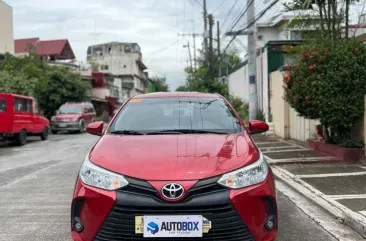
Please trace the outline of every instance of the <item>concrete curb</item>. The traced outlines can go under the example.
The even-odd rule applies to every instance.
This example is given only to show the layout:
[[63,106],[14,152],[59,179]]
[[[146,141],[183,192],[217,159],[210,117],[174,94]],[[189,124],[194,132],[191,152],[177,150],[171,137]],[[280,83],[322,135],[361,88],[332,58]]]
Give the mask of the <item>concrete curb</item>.
[[366,239],[366,218],[362,216],[362,215],[352,211],[336,201],[329,198],[324,194],[319,191],[307,183],[298,178],[291,173],[281,168],[276,166],[272,166],[272,169],[275,176],[295,190],[314,202],[326,210],[334,216],[353,229],[359,233]]

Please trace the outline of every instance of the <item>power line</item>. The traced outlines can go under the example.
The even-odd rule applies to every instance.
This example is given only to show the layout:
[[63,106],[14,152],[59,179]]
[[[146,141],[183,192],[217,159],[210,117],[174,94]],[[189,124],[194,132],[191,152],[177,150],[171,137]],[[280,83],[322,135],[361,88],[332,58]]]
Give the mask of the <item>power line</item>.
[[197,0],[194,1],[201,7],[203,7],[203,5]]
[[229,11],[229,12],[226,17],[222,25],[221,24],[221,28],[222,30],[224,26],[228,19],[231,14],[231,13],[235,7],[238,2],[238,0],[236,0],[233,5]]
[[[233,36],[229,43],[227,44],[225,48],[222,52],[221,56],[218,56],[215,62],[215,66],[217,63],[219,58],[221,58],[226,52],[230,45],[234,40],[240,32],[245,30],[252,26],[257,21],[270,9],[280,0],[274,0],[268,7],[261,11],[255,19],[249,23],[247,25],[245,28],[238,31],[235,31]],[[253,0],[250,2],[253,3]],[[250,6],[250,4],[247,5]],[[246,11],[248,9],[247,7]],[[246,10],[244,13],[245,14]],[[234,26],[235,27],[236,23]]]
[[164,47],[154,51],[147,53],[148,54],[153,54],[154,53],[161,52],[169,48],[178,43],[178,40],[175,40],[175,41],[167,46]]
[[225,2],[225,0],[221,0],[221,3],[217,6],[213,12],[214,14]]

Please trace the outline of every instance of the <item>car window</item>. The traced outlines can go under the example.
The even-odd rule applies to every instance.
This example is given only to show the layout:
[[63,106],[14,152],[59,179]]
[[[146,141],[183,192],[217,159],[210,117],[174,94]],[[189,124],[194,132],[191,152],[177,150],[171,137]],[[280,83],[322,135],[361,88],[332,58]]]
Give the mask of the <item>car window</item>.
[[33,113],[38,115],[39,113],[38,107],[39,106],[35,105],[33,107]]
[[27,99],[16,97],[14,99],[14,111],[17,112],[26,112],[31,113],[32,111],[32,101]]
[[77,105],[65,105],[61,106],[59,110],[59,114],[81,114],[83,109],[81,106]]
[[222,133],[236,133],[242,131],[240,123],[231,109],[222,98],[155,98],[133,99],[129,101],[121,111],[111,126],[109,132],[124,130],[129,130],[149,132],[164,130],[201,130],[214,131]]
[[7,104],[5,99],[0,99],[0,112],[6,112],[7,107],[6,103]]

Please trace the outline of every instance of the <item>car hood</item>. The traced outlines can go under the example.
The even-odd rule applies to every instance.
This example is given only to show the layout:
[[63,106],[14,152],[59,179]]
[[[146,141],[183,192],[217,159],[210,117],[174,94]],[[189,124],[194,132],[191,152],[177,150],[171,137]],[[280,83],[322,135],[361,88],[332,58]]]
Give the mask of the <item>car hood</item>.
[[259,158],[259,152],[247,134],[219,135],[212,134],[194,135],[181,134],[183,135],[163,135],[131,136],[123,135],[119,136],[109,135],[102,136],[90,153],[89,160],[97,165],[114,172],[124,175],[140,179],[149,180],[197,180],[222,174],[242,167],[251,163]]

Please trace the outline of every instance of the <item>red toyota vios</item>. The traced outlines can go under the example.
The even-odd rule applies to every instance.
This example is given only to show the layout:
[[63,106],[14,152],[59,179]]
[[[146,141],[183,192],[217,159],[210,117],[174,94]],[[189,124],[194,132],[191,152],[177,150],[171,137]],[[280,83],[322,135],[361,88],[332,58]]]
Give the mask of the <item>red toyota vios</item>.
[[102,136],[85,158],[76,181],[71,210],[71,229],[73,239],[79,241],[170,240],[271,241],[275,239],[278,230],[276,195],[272,171],[249,135],[269,130],[266,123],[258,121],[250,121],[248,129],[227,101],[221,96],[215,94],[175,92],[176,93],[155,93],[136,96],[127,101],[104,131],[102,122],[91,123],[87,128],[88,133]]

